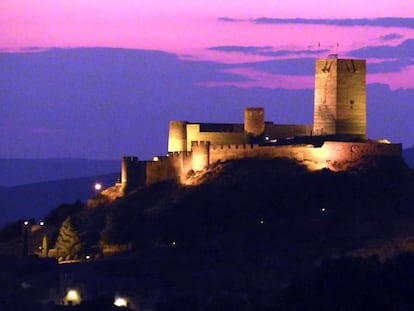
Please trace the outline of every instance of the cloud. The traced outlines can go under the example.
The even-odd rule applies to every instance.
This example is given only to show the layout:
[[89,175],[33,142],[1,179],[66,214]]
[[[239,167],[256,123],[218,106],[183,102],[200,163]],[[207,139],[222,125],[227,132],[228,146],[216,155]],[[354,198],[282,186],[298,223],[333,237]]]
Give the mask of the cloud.
[[371,46],[366,47],[354,50],[347,53],[347,55],[362,58],[380,58],[384,59],[393,58],[414,58],[414,39],[407,39],[398,45],[394,46],[387,45]]
[[214,46],[207,49],[212,50],[223,52],[227,52],[231,53],[236,52],[240,53],[249,54],[259,55],[273,57],[287,56],[304,54],[313,55],[330,52],[328,49],[310,50],[311,49],[305,50],[275,50],[275,52],[271,46]]
[[292,59],[281,59],[264,61],[243,63],[228,65],[229,67],[240,68],[247,68],[255,70],[269,73],[276,74],[299,76],[310,76],[314,75],[315,65],[315,58],[296,58]]
[[411,99],[414,98],[414,89],[400,89],[392,91],[387,85],[381,84],[370,84],[367,88],[367,111],[368,133],[368,137],[375,139],[386,138],[396,143],[403,143],[405,147],[412,147],[414,140],[414,122],[410,119],[414,114],[414,106]]
[[21,157],[25,156],[52,157],[117,158],[123,154],[139,154],[148,159],[153,153],[160,154],[164,152],[165,136],[169,120],[185,118],[192,115],[192,111],[197,110],[203,96],[213,103],[204,107],[208,110],[214,106],[216,111],[224,100],[215,94],[201,92],[198,83],[207,81],[226,82],[230,81],[239,82],[249,81],[249,79],[239,74],[224,72],[227,67],[220,63],[182,60],[175,55],[157,51],[135,50],[103,48],[81,48],[77,49],[55,49],[34,53],[0,53],[2,91],[0,93],[0,125],[0,139],[7,148],[1,148],[0,157]]
[[400,58],[400,59],[375,63],[370,63],[369,61],[367,65],[368,69],[368,73],[382,73],[399,72],[406,68],[406,67],[414,65],[414,61],[410,59],[406,58]]
[[220,21],[225,22],[243,22],[247,20],[233,18],[225,17],[221,17],[217,19]]
[[395,33],[392,33],[384,35],[379,38],[382,41],[389,41],[403,38],[403,35]]
[[249,22],[259,24],[295,24],[318,25],[341,26],[345,26],[349,27],[356,26],[372,26],[390,28],[390,27],[401,28],[407,28],[414,29],[414,18],[405,18],[389,17],[369,19],[319,19],[293,18],[273,18],[263,17],[245,20],[235,19],[227,17],[222,17],[217,20],[225,22]]
[[321,49],[317,50],[281,50],[266,52],[262,53],[262,55],[267,56],[276,56],[274,57],[282,56],[286,56],[304,54],[311,55],[315,55],[329,52],[329,50],[327,49]]
[[248,54],[261,54],[270,50],[272,50],[272,46],[217,46],[208,48],[210,50],[225,52],[238,52]]
[[[180,59],[175,55],[157,51],[94,48],[82,49],[58,49],[37,53],[0,53],[0,80],[2,84],[0,95],[0,138],[3,147],[0,151],[0,157],[71,157],[105,159],[116,159],[123,155],[137,155],[146,160],[155,155],[165,153],[168,134],[168,124],[170,120],[185,120],[197,122],[243,122],[243,109],[248,106],[265,106],[267,120],[280,123],[311,124],[313,116],[313,89],[240,88],[232,86],[206,87],[197,86],[199,82],[214,81],[249,81],[242,76],[225,71],[234,68],[243,68],[272,73],[311,77],[314,73],[314,58],[282,59],[229,65],[210,62],[197,62]],[[392,91],[385,85],[368,86],[369,135],[374,138],[385,137],[411,146],[414,141],[414,122],[410,119],[414,112],[412,101],[414,89]],[[383,69],[390,64],[382,64]]]

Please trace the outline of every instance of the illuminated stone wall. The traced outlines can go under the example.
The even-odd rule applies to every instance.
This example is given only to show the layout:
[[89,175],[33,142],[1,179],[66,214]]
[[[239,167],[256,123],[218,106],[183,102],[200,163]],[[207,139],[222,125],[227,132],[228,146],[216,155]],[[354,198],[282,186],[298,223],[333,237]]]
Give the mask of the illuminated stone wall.
[[266,123],[265,128],[265,136],[269,137],[269,139],[276,139],[293,137],[302,136],[310,136],[312,135],[313,125],[286,125],[280,124]]
[[195,142],[193,140],[192,145],[192,170],[196,171],[201,170],[207,167],[210,163],[210,142],[203,142],[205,141]]
[[187,124],[187,150],[191,150],[191,145],[192,141],[208,141],[212,144],[219,145],[242,143],[246,142],[246,137],[243,132],[204,132],[200,130],[200,124]]
[[313,131],[313,135],[343,135],[366,136],[366,64],[365,60],[355,60],[345,59],[329,58],[316,61],[315,74],[314,122]]
[[167,157],[159,157],[157,161],[148,161],[146,165],[146,184],[151,184],[162,181],[169,180],[175,180],[179,181],[183,178],[185,178],[187,173],[192,169],[192,154],[188,152],[175,152],[173,153],[169,153]]
[[401,156],[402,144],[391,144],[372,142],[341,142],[327,141],[320,148],[310,145],[261,146],[253,144],[212,145],[208,142],[193,142],[193,152],[177,152],[171,153],[166,157],[161,157],[156,161],[139,161],[135,158],[123,158],[123,166],[122,181],[127,192],[135,187],[167,180],[183,181],[191,170],[199,171],[216,162],[248,158],[270,159],[277,158],[285,158],[297,161],[312,170],[328,168],[334,171],[346,170],[357,166],[375,156]]
[[187,151],[187,130],[186,132],[187,122],[185,121],[170,121],[169,128],[168,148],[168,152],[176,152]]
[[320,147],[315,147],[312,145],[297,145],[275,146],[243,145],[210,146],[210,164],[220,161],[248,158],[261,158],[265,159],[276,158],[288,158],[303,163],[311,169],[317,169],[328,168],[335,171],[348,169],[358,164],[365,159],[375,156],[401,156],[402,147],[401,144],[388,144],[372,142],[357,143],[353,142],[333,142],[327,141]]
[[265,123],[264,108],[246,108],[244,112],[244,131],[246,135],[253,137],[258,137],[264,134],[265,127]]

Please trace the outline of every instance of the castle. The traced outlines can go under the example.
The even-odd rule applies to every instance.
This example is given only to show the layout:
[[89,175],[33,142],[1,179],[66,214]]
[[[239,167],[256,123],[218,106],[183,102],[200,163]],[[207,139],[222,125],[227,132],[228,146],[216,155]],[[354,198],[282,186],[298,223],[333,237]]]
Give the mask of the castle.
[[295,160],[305,165],[312,170],[326,168],[337,171],[354,167],[373,156],[400,156],[402,148],[401,144],[392,144],[386,141],[377,141],[369,140],[366,135],[366,60],[340,59],[335,55],[331,55],[326,59],[316,60],[314,100],[314,123],[305,125],[283,125],[265,121],[265,112],[263,108],[246,108],[244,112],[244,124],[197,123],[182,121],[171,121],[169,125],[168,152],[166,156],[154,157],[152,161],[141,161],[136,157],[122,157],[121,181],[117,186],[123,194],[140,186],[173,179],[184,182],[189,172],[203,170],[211,164],[221,161],[246,158],[287,158]]

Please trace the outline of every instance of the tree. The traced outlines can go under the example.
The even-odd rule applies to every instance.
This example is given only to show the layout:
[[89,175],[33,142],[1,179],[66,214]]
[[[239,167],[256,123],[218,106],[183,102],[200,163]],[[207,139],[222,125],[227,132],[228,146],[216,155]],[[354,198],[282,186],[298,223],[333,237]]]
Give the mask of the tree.
[[81,235],[76,229],[73,224],[71,217],[69,215],[62,224],[55,246],[55,250],[56,249],[59,256],[73,258],[81,252],[84,247],[84,243],[82,243],[81,239]]

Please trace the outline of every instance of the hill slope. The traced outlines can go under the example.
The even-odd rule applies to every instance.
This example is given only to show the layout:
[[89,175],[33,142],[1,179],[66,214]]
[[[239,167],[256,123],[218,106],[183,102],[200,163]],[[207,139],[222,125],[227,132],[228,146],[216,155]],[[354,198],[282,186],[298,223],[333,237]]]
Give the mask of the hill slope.
[[414,235],[414,175],[401,159],[391,159],[377,158],[367,167],[352,171],[336,173],[329,171],[309,172],[297,164],[283,160],[243,160],[220,163],[203,172],[192,177],[194,186],[179,186],[172,182],[165,182],[143,188],[106,206],[85,210],[76,217],[82,232],[89,232],[89,243],[96,244],[100,238],[111,244],[130,244],[137,253],[132,261],[139,260],[147,263],[145,272],[148,277],[158,279],[167,284],[174,284],[180,293],[222,291],[266,295],[288,284],[293,277],[306,274],[317,264],[329,258],[353,254],[362,255],[376,253],[382,256],[391,256],[387,251],[391,246],[395,254],[399,250],[414,249],[413,244],[404,243]]

